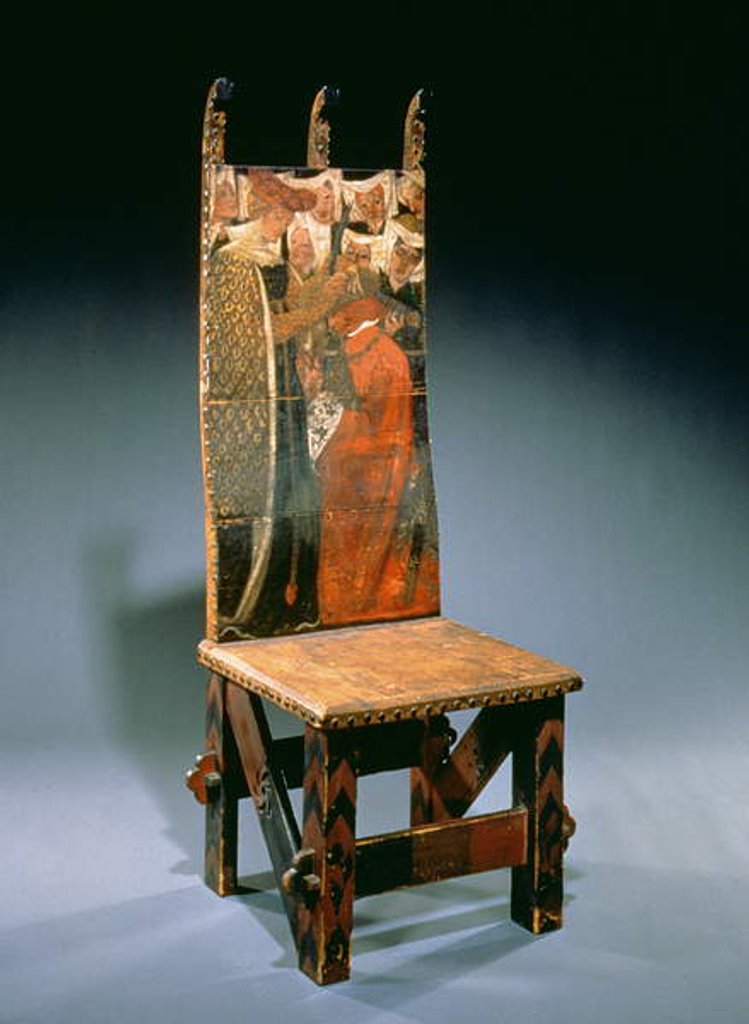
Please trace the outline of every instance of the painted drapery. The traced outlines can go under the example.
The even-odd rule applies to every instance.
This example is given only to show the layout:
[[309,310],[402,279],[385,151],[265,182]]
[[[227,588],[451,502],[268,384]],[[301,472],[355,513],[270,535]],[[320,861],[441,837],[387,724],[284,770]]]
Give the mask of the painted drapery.
[[253,169],[218,165],[210,182],[210,236],[203,315],[205,344],[201,380],[203,450],[209,513],[207,528],[218,638],[247,638],[341,625],[435,614],[439,609],[437,528],[426,417],[424,306],[423,178],[412,173]]

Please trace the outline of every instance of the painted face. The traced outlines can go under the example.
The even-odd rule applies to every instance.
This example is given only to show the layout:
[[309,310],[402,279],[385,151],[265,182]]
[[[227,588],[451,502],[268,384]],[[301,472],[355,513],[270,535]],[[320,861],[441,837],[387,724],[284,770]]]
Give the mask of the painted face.
[[390,260],[390,271],[392,275],[400,279],[408,279],[421,261],[422,255],[419,249],[407,245],[397,238],[392,250]]
[[353,265],[358,266],[371,267],[371,247],[365,244],[358,244],[350,240],[346,247],[345,254],[351,261]]
[[335,199],[332,185],[328,182],[324,182],[316,192],[317,200],[312,212],[315,219],[324,224],[329,224],[333,222],[334,217]]
[[363,218],[368,224],[376,226],[380,224],[384,218],[385,214],[385,194],[383,185],[378,185],[367,192],[362,194],[358,197],[357,204]]
[[281,205],[275,205],[262,216],[261,221],[261,229],[263,237],[268,241],[277,241],[285,231],[293,218],[293,213],[285,207]]
[[289,258],[292,265],[302,273],[307,273],[314,267],[315,259],[315,252],[309,232],[305,227],[299,226],[292,230],[289,239]]
[[402,188],[401,195],[404,203],[414,214],[419,219],[423,219],[425,206],[425,198],[424,189],[414,182],[406,180]]
[[237,201],[235,189],[229,181],[223,180],[216,186],[214,214],[214,218],[229,220],[237,215]]

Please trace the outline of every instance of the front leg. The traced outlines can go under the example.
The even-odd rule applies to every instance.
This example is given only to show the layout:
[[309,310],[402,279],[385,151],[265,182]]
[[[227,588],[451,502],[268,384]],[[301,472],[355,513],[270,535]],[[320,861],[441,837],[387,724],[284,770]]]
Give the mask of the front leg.
[[298,915],[297,940],[300,968],[321,986],[349,978],[354,889],[356,777],[352,762],[350,735],[346,731],[326,730],[307,725],[305,733],[304,808],[302,851],[310,851],[308,876],[316,883],[307,891]]
[[220,896],[229,895],[237,891],[238,795],[240,790],[238,760],[226,706],[226,689],[229,684],[221,677],[214,674],[209,678],[206,697],[206,750],[215,754],[218,781],[206,802],[205,858],[204,876],[206,884]]
[[517,724],[513,747],[513,784],[514,804],[524,806],[528,813],[528,843],[526,863],[512,870],[511,917],[535,935],[562,927],[563,884],[562,855],[569,826],[565,826],[565,807],[563,801],[563,756],[564,696],[522,705],[516,709]]

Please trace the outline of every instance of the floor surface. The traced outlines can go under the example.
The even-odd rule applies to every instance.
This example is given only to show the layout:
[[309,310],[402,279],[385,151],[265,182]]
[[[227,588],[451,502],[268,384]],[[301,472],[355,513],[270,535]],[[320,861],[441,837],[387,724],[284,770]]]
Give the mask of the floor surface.
[[[321,990],[297,971],[288,928],[249,809],[243,823],[246,883],[255,891],[221,900],[203,886],[199,873],[202,842],[202,811],[183,787],[176,752],[165,753],[149,764],[113,747],[94,751],[52,750],[25,763],[16,755],[4,758],[2,910],[0,945],[1,1020],[9,1024],[121,1022],[289,1021],[389,1022],[482,1021],[673,1024],[743,1024],[749,1020],[749,893],[746,857],[747,814],[740,801],[741,779],[726,761],[707,778],[695,753],[623,767],[619,757],[582,746],[568,774],[568,794],[580,826],[567,859],[565,929],[536,939],[509,921],[509,872],[495,872],[365,899],[357,903],[352,979]],[[405,803],[405,778],[398,773],[366,781],[365,831],[394,827],[402,822],[390,809]],[[483,795],[480,810],[501,801],[501,784]],[[735,783],[713,792],[716,774]]]

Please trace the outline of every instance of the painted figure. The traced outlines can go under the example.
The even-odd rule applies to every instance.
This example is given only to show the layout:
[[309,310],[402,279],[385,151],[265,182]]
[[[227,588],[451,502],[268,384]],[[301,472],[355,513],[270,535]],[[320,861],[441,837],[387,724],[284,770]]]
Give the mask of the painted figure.
[[392,172],[382,172],[364,179],[342,181],[342,189],[344,198],[350,210],[349,225],[352,230],[365,235],[381,235],[384,231],[389,219],[397,210],[394,193]]
[[424,177],[422,170],[402,171],[399,179],[397,192],[399,204],[398,213],[394,220],[405,227],[410,231],[424,234],[425,200]]
[[329,265],[337,231],[337,226],[341,218],[340,172],[329,170],[310,178],[295,178],[290,175],[284,175],[283,180],[293,188],[312,192],[315,199],[314,205],[309,209],[298,213],[295,218],[295,224],[304,226],[309,233],[316,256],[316,270]]
[[[218,527],[218,601],[220,636],[227,639],[281,634],[304,629],[432,614],[439,608],[437,540],[423,390],[423,235],[417,229],[418,182],[401,183],[399,210],[393,171],[363,177],[332,169],[314,174],[238,168],[216,175],[205,317],[209,327],[208,387],[217,408],[210,415],[228,417],[234,425],[232,447],[213,452],[209,422],[207,439],[216,504],[225,516]],[[252,493],[240,491],[247,479]]]
[[402,567],[404,551],[399,551],[397,531],[400,500],[411,469],[413,453],[413,430],[408,363],[398,344],[380,327],[385,309],[375,297],[366,297],[350,302],[329,316],[330,327],[341,339],[354,387],[356,402],[343,411],[333,434],[317,460],[316,469],[320,485],[322,506],[318,594],[321,622],[327,625],[395,614],[406,602],[406,582]]
[[346,282],[345,275],[311,274],[307,239],[295,236],[294,259],[290,264],[282,256],[281,240],[297,214],[311,210],[317,199],[312,191],[289,187],[270,171],[260,170],[247,174],[252,195],[251,220],[233,228],[231,240],[216,250],[212,257],[212,278],[218,291],[222,288],[235,296],[232,316],[262,325],[269,368],[269,389],[276,397],[268,441],[273,457],[272,489],[241,550],[232,560],[233,573],[245,583],[229,618],[240,635],[264,635],[318,623],[316,590],[319,498],[307,444],[306,407],[296,364],[300,336],[320,322],[338,299]]

